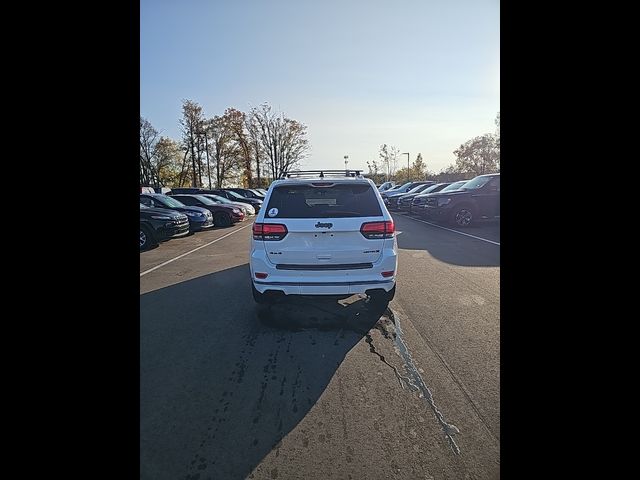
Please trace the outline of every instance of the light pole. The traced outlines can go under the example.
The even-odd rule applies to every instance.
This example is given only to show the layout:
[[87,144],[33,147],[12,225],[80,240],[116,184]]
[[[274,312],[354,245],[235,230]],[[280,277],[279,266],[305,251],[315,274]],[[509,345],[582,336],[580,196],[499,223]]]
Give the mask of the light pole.
[[410,175],[410,164],[409,166],[410,158],[410,154],[407,152],[401,154],[403,155],[407,154],[407,181],[410,181],[409,177]]
[[348,155],[344,155],[344,159],[345,167],[345,171],[347,171],[347,167],[348,161],[349,156]]

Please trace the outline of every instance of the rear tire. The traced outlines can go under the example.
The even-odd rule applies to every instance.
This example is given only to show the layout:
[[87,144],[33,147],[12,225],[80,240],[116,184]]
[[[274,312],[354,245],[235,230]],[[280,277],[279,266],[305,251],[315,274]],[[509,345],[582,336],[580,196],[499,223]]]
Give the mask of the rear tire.
[[229,215],[224,213],[219,212],[215,214],[214,218],[214,222],[216,226],[224,227],[228,227],[232,225],[232,221],[230,216]]

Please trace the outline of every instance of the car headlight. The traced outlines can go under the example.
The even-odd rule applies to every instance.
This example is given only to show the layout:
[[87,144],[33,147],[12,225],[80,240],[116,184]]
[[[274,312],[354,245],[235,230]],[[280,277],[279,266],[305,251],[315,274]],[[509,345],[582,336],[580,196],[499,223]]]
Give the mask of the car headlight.
[[240,213],[240,210],[237,208],[233,208],[233,212],[236,213]]
[[444,206],[450,203],[451,202],[451,198],[438,198],[437,204],[440,208],[440,206]]
[[172,220],[172,217],[163,215],[152,215],[151,218],[161,220]]
[[186,216],[187,215],[191,217],[198,217],[203,216],[203,214],[198,212],[186,212]]

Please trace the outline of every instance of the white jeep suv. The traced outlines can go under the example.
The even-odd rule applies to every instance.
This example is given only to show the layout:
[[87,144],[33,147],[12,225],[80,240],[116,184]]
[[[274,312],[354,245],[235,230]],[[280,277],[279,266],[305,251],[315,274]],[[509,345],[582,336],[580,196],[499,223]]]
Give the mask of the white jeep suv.
[[389,301],[394,297],[397,269],[397,246],[394,223],[374,183],[360,175],[359,171],[325,171],[288,172],[285,177],[272,183],[253,226],[250,263],[253,295],[257,303],[269,303],[275,297],[286,295],[346,295],[362,293],[378,300]]

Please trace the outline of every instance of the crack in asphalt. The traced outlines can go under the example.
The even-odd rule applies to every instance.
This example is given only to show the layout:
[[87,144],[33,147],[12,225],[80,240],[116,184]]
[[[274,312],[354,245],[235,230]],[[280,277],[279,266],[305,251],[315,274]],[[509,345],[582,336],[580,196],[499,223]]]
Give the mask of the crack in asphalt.
[[[391,309],[387,309],[375,327],[383,334],[386,339],[393,339],[395,347],[394,351],[403,361],[405,369],[409,375],[409,378],[400,375],[396,368],[388,363],[384,357],[375,350],[372,338],[369,333],[366,334],[367,342],[370,346],[370,352],[379,356],[381,360],[393,369],[403,389],[402,380],[406,382],[408,388],[413,391],[418,391],[420,398],[424,398],[429,405],[441,427],[450,446],[456,455],[460,455],[461,451],[453,436],[461,431],[453,424],[447,422],[435,403],[432,392],[426,384],[415,365],[408,348],[403,338],[403,333],[398,320]],[[385,327],[385,324],[396,330],[390,334]],[[382,321],[385,317],[389,320],[386,322]]]
[[[468,389],[451,367],[435,347],[430,339],[424,335],[418,330],[416,330],[417,335],[424,341],[432,352],[440,361],[443,366],[448,372],[453,380],[460,389],[479,419],[486,431],[494,442],[499,445],[500,439],[499,434],[495,434],[489,423],[481,412],[479,406],[477,405]],[[402,314],[406,316],[406,312]]]
[[379,357],[381,361],[390,367],[394,372],[399,382],[401,388],[404,389],[404,385],[402,381],[404,379],[407,384],[410,384],[410,380],[408,378],[401,376],[396,367],[387,362],[384,356],[377,352],[373,344],[373,340],[370,334],[367,332],[365,341],[369,344],[369,352],[373,353]]
[[397,332],[394,338],[398,352],[405,363],[405,367],[415,382],[413,385],[419,389],[422,397],[427,401],[441,426],[450,446],[457,455],[461,453],[460,449],[452,436],[461,432],[458,427],[453,424],[447,422],[435,403],[432,392],[425,383],[416,366],[412,358],[409,350],[403,338],[403,332],[399,323],[399,320],[395,318],[393,311],[389,307],[388,314],[390,319],[393,323]]

